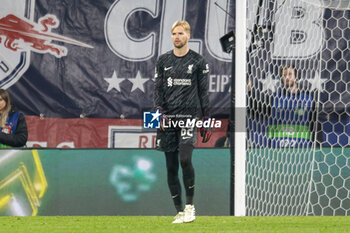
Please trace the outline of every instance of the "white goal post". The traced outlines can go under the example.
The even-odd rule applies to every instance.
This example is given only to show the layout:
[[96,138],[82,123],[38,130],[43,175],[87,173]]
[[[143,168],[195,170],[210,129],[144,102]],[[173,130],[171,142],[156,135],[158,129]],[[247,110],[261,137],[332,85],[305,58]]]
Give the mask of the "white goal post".
[[245,183],[246,141],[246,133],[244,130],[240,130],[246,123],[245,111],[241,111],[246,108],[246,54],[246,0],[240,0],[236,2],[236,18],[235,23],[236,27],[236,45],[235,49],[236,63],[234,74],[235,84],[235,123],[236,127],[234,147],[235,162],[234,171],[234,191],[234,216],[245,216]]
[[[350,215],[350,48],[350,1],[346,0],[238,0],[236,4],[236,8],[235,87],[235,142],[230,150],[234,150],[234,216],[310,215]],[[242,130],[242,125],[247,127]]]

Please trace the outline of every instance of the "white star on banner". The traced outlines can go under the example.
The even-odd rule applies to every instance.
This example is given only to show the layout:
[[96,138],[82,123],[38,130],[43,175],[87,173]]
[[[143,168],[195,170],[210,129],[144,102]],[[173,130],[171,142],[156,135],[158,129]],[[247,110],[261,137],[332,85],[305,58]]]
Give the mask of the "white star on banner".
[[265,79],[261,79],[259,80],[263,85],[262,93],[263,92],[269,90],[270,90],[274,93],[276,91],[276,87],[279,81],[278,79],[272,79],[272,75],[269,73],[268,73],[266,78]]
[[325,81],[327,81],[327,79],[321,79],[321,77],[319,73],[320,72],[316,72],[314,77],[313,78],[308,80],[308,81],[311,85],[311,91],[315,90],[316,88],[318,91],[322,91],[322,86]]
[[113,88],[120,92],[121,91],[120,88],[120,83],[124,81],[126,79],[124,78],[118,78],[115,71],[114,70],[112,77],[110,78],[104,78],[109,84],[107,91],[108,92],[112,90]]
[[128,79],[133,85],[131,91],[132,92],[138,88],[139,89],[143,92],[145,92],[144,89],[144,83],[148,81],[150,79],[146,78],[142,78],[140,71],[138,71],[136,77],[132,79]]

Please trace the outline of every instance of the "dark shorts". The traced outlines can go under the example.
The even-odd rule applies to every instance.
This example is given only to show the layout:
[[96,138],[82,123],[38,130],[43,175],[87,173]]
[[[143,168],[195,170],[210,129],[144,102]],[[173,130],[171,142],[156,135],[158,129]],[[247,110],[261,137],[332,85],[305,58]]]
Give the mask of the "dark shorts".
[[181,145],[182,144],[195,146],[197,137],[197,128],[179,128],[175,129],[166,129],[165,131],[159,130],[157,131],[156,144],[156,149],[166,152],[172,152],[178,150],[180,144]]

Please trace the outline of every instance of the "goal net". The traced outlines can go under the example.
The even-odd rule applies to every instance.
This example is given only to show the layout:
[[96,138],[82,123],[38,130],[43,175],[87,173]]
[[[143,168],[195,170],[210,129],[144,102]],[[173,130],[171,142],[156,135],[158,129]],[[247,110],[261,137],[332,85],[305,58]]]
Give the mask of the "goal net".
[[349,146],[350,126],[349,122],[350,94],[350,4],[347,0],[247,0],[247,101],[247,123],[246,188],[246,215],[350,215],[350,150]]

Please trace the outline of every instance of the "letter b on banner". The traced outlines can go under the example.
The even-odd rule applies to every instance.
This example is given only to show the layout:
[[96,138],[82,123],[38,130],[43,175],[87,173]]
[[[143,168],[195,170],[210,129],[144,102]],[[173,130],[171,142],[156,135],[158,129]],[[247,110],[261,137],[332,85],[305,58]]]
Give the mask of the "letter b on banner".
[[[306,58],[315,55],[322,47],[322,41],[318,38],[323,38],[323,31],[321,26],[322,22],[323,12],[322,8],[313,6],[302,2],[300,2],[299,6],[289,6],[287,1],[276,13],[275,18],[276,22],[275,27],[273,52],[272,54],[273,58]],[[295,4],[293,0],[291,4]]]

